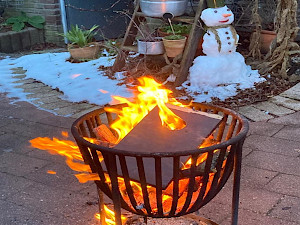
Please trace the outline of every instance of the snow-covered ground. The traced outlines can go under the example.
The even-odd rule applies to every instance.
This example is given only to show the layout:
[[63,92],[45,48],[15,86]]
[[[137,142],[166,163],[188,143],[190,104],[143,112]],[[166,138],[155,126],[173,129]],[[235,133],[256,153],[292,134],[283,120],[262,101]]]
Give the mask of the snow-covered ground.
[[[42,82],[47,85],[53,88],[57,88],[63,92],[66,100],[73,102],[87,101],[94,104],[103,105],[111,102],[111,95],[117,95],[125,97],[133,96],[131,92],[125,85],[118,85],[123,76],[121,73],[116,74],[117,80],[112,80],[105,76],[103,71],[98,70],[99,66],[111,66],[115,60],[111,57],[102,57],[98,59],[82,63],[71,63],[65,60],[71,57],[67,51],[62,53],[50,53],[26,55],[15,59],[7,57],[7,58],[0,60],[0,92],[4,92],[8,93],[8,97],[18,97],[20,100],[29,101],[20,88],[14,87],[21,84],[13,83],[14,79],[13,68],[22,67],[25,71],[26,78],[32,78]],[[198,102],[211,101],[211,97],[217,97],[222,100],[228,97],[236,95],[237,88],[243,89],[244,88],[253,87],[254,82],[263,81],[259,78],[249,77],[240,82],[241,84],[234,84],[220,85],[216,87],[211,87],[204,84],[203,87],[196,89],[187,85],[188,82],[184,83],[182,88],[186,88],[190,95]],[[215,79],[213,76],[211,79]]]
[[[87,101],[94,104],[101,105],[109,103],[111,100],[111,95],[118,95],[126,97],[131,96],[131,92],[123,85],[118,85],[119,80],[112,80],[105,76],[103,72],[97,69],[100,66],[111,66],[115,60],[110,57],[101,57],[98,59],[82,63],[71,63],[65,60],[71,57],[67,51],[62,53],[51,53],[26,55],[16,59],[8,58],[0,60],[0,92],[7,92],[9,97],[17,97],[21,100],[27,101],[25,94],[21,92],[21,89],[14,87],[21,84],[11,83],[17,80],[11,77],[14,75],[12,68],[23,67],[23,69],[28,71],[25,74],[27,78],[32,78],[42,82],[47,85],[53,88],[57,88],[64,93],[64,98],[73,102]],[[120,73],[115,76],[120,79],[122,78],[122,73]]]

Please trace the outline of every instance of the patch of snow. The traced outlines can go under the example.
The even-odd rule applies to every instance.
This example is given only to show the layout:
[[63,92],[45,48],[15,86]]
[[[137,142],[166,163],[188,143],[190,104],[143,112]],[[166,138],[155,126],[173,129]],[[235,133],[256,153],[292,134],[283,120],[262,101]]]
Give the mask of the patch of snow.
[[120,73],[116,74],[117,80],[112,80],[105,76],[103,71],[98,70],[98,66],[112,66],[114,62],[113,57],[104,57],[86,62],[80,63],[71,63],[66,61],[70,56],[68,52],[61,53],[51,53],[27,55],[16,59],[10,58],[6,58],[0,61],[0,92],[7,92],[9,97],[17,97],[21,100],[29,101],[26,98],[26,94],[22,92],[22,89],[14,87],[21,84],[12,83],[17,80],[14,79],[13,68],[22,67],[25,71],[26,78],[32,78],[38,80],[54,89],[57,88],[64,93],[64,99],[74,102],[87,101],[94,104],[101,105],[109,103],[111,100],[111,95],[118,95],[126,97],[131,96],[131,92],[123,85],[118,85],[120,79],[121,79],[125,76]]

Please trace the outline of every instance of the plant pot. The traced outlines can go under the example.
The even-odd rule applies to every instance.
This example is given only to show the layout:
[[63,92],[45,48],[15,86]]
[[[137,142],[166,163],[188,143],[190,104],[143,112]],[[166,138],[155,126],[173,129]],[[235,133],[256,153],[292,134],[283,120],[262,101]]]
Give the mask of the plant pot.
[[262,30],[261,31],[261,53],[265,54],[269,52],[270,46],[272,42],[275,38],[276,37],[276,33],[274,31]]
[[[198,56],[203,55],[202,48],[203,41],[203,37],[200,37],[197,47],[197,49],[195,55],[196,56]],[[170,33],[165,32],[160,29],[157,30],[159,36],[161,37],[165,37],[170,35]],[[187,39],[188,41],[189,35],[189,34],[179,34],[188,38]]]
[[95,42],[91,43],[90,42],[89,46],[83,47],[81,48],[75,45],[68,45],[68,49],[72,58],[77,60],[84,59],[94,59],[98,58],[100,51],[100,47],[99,43]]
[[163,38],[163,42],[167,56],[170,57],[175,57],[183,52],[187,38],[185,37],[184,39],[174,40],[170,40]]
[[155,38],[156,41],[148,41],[138,40],[138,51],[140,54],[149,55],[159,55],[164,53],[164,46],[161,38],[157,37],[159,38]]

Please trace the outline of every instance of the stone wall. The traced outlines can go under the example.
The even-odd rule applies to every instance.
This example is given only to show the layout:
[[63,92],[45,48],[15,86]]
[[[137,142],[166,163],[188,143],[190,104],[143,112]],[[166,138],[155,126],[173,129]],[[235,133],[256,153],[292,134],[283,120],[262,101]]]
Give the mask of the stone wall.
[[[8,9],[11,9],[19,11],[24,11],[30,16],[36,15],[40,15],[44,17],[46,21],[45,24],[45,41],[51,43],[55,43],[61,45],[63,44],[63,38],[56,33],[62,33],[63,31],[61,19],[61,15],[60,6],[59,0],[8,0]],[[5,2],[7,0],[0,0]]]

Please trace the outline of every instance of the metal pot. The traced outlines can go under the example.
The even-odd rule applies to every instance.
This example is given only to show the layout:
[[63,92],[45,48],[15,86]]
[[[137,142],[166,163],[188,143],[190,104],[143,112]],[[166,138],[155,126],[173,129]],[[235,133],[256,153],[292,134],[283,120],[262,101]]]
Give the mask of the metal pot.
[[154,38],[157,40],[155,41],[148,41],[138,40],[138,51],[140,54],[151,55],[156,55],[163,54],[165,50],[164,51],[164,46],[161,38],[157,37],[159,38]]
[[162,17],[166,13],[170,13],[174,16],[179,16],[185,13],[186,8],[187,6],[188,0],[140,0],[140,6],[142,11],[146,16],[153,17]]

